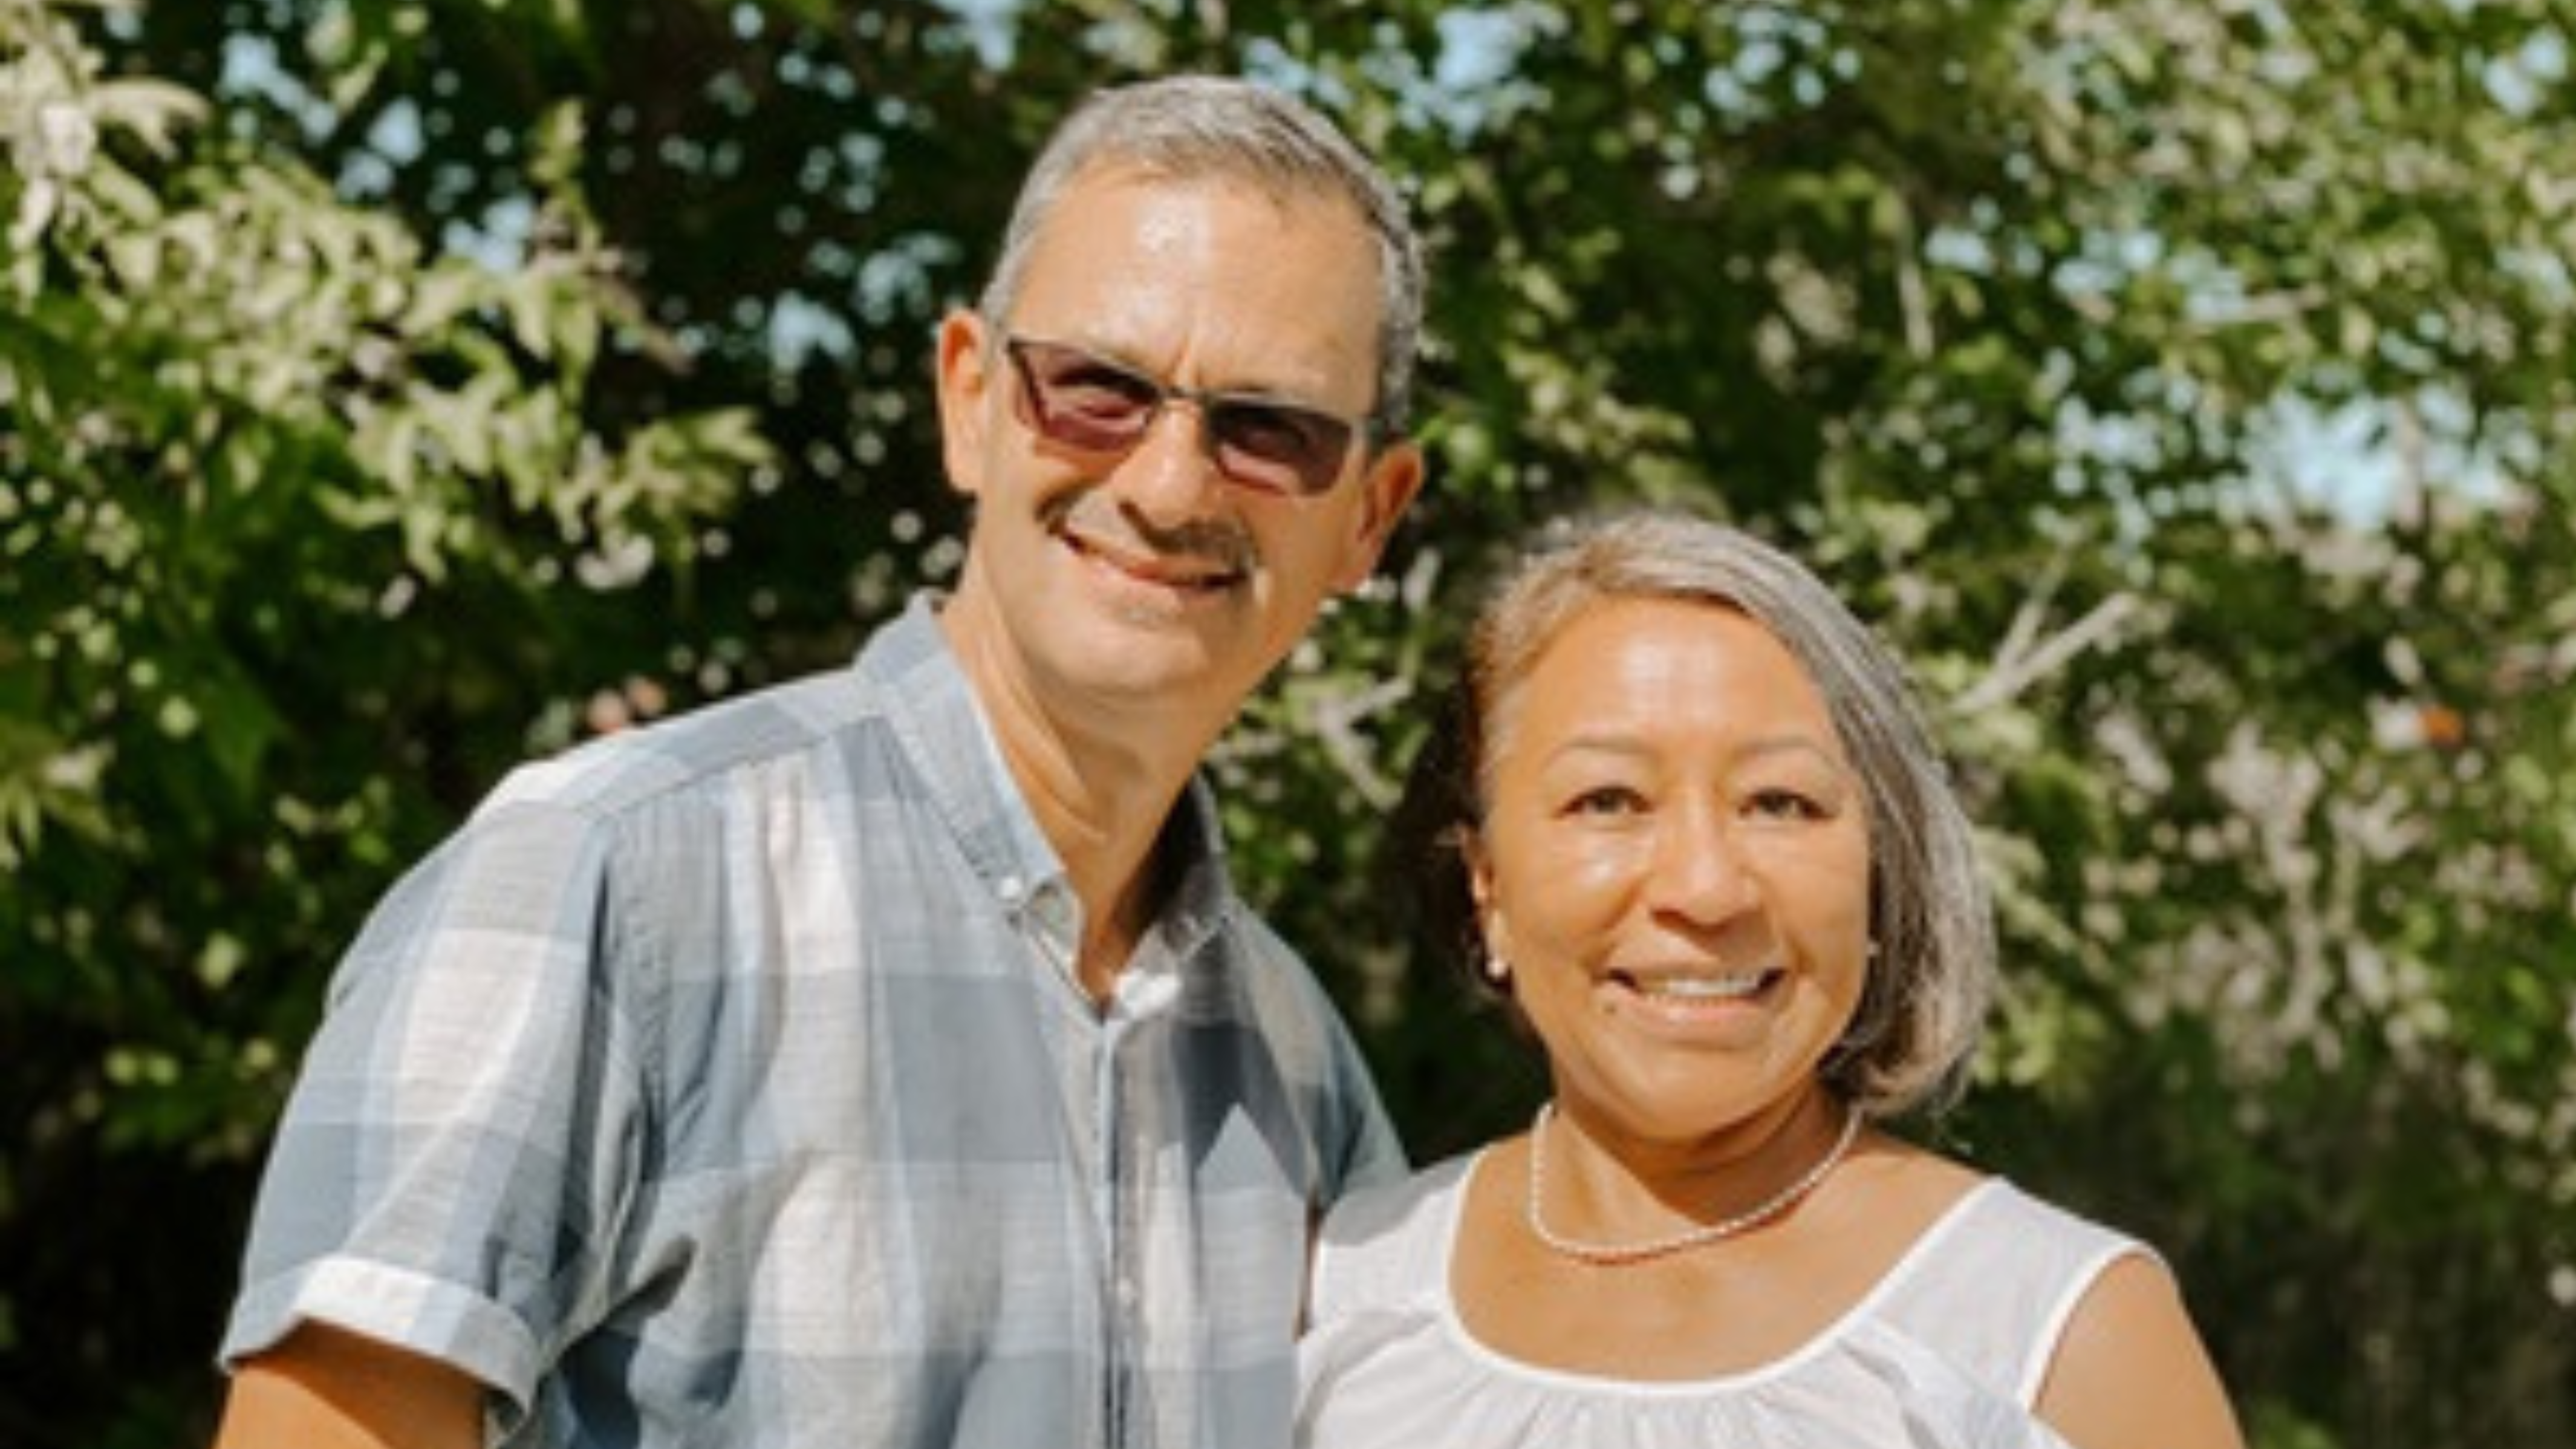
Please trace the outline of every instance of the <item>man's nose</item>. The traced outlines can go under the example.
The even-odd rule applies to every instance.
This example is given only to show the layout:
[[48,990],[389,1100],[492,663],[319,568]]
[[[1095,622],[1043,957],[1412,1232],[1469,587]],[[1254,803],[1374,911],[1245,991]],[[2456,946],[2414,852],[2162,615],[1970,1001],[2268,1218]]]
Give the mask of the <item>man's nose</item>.
[[1217,465],[1206,411],[1192,400],[1172,396],[1165,401],[1134,448],[1113,473],[1119,494],[1147,518],[1159,523],[1177,523],[1204,515],[1224,481]]

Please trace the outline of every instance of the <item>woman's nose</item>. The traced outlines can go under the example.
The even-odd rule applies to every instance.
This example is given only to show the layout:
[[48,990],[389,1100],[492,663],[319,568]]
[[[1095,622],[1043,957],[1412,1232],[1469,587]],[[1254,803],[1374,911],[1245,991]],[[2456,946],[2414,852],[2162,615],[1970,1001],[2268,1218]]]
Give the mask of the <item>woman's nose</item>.
[[1650,887],[1654,906],[1702,922],[1718,923],[1754,905],[1760,898],[1758,882],[1739,840],[1721,811],[1712,807],[1696,807],[1668,816],[1658,844]]

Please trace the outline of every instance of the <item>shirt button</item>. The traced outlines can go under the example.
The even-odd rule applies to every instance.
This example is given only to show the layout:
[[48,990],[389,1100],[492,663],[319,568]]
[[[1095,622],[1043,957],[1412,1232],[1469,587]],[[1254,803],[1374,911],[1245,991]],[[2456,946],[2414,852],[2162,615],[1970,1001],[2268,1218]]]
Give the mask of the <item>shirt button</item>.
[[1002,900],[1006,905],[1013,906],[1020,904],[1026,893],[1025,882],[1018,875],[1005,875],[997,881],[996,888]]

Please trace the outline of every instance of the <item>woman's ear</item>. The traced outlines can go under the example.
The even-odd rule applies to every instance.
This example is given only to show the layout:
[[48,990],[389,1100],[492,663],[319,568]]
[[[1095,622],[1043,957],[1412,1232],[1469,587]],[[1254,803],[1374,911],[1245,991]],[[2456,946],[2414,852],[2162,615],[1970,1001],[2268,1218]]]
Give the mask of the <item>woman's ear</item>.
[[1479,832],[1472,827],[1460,826],[1455,833],[1456,845],[1465,868],[1470,895],[1480,928],[1493,905],[1492,896],[1493,887],[1491,865]]
[[1479,835],[1472,829],[1462,828],[1458,834],[1459,849],[1466,869],[1475,929],[1484,952],[1483,972],[1498,984],[1509,977],[1505,928],[1500,907],[1495,898],[1495,887],[1491,862]]

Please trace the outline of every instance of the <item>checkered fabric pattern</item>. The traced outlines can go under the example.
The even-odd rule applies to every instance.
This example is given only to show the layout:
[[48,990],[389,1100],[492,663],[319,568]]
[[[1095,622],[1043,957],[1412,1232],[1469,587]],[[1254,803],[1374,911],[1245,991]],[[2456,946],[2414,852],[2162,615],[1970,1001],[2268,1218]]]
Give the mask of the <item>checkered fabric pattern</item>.
[[456,1364],[490,1385],[492,1437],[509,1445],[1258,1446],[1287,1442],[1306,1243],[1318,1213],[1354,1185],[1401,1176],[1402,1156],[1346,1031],[1308,972],[1230,890],[1207,794],[1195,788],[1170,827],[1187,868],[1111,1002],[1095,1005],[1064,973],[1081,923],[1060,865],[1019,799],[925,597],[868,644],[854,667],[601,741],[519,772],[387,897],[343,964],[274,1151],[223,1356],[237,1363],[308,1320],[340,1325]]

